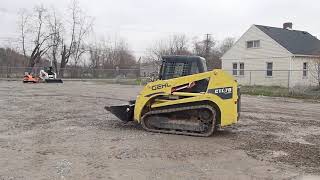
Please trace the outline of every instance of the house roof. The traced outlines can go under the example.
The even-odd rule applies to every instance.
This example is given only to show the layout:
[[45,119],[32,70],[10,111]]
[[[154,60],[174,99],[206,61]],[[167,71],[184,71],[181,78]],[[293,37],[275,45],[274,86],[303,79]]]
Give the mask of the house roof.
[[291,30],[281,28],[258,25],[254,25],[258,28],[277,42],[293,54],[298,55],[320,55],[320,41],[316,37],[305,31]]

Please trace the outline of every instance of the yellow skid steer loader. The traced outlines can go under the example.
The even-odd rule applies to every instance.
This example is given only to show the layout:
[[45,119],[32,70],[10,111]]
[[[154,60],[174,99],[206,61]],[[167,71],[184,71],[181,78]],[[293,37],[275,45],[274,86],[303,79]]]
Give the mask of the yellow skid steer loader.
[[128,105],[114,106],[106,106],[105,109],[110,112],[123,121],[136,121],[141,124],[145,130],[153,132],[199,136],[208,136],[212,135],[216,127],[225,127],[237,123],[239,117],[240,107],[240,93],[237,81],[231,75],[224,71],[216,69],[208,72],[205,59],[197,56],[164,56],[159,75],[159,80],[147,84],[139,94],[135,101],[130,101]]

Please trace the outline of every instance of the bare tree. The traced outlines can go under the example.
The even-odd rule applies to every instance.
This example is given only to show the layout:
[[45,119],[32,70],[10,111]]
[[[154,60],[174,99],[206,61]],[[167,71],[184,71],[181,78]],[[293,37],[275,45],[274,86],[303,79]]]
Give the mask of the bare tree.
[[123,41],[125,40],[120,40],[114,48],[114,52],[116,58],[115,61],[115,65],[121,68],[126,68],[128,69],[136,63],[135,58],[131,51],[129,49],[127,42]]
[[93,69],[94,75],[94,76],[98,76],[97,75],[95,71],[98,68],[111,69],[115,70],[116,69],[123,70],[120,74],[126,75],[127,71],[128,73],[130,69],[134,69],[131,67],[136,67],[137,64],[134,56],[130,50],[128,44],[122,39],[115,39],[111,41],[109,41],[101,40],[92,44],[88,47],[90,56],[90,65],[89,67]]
[[189,43],[188,38],[184,35],[175,35],[165,39],[162,39],[151,46],[147,51],[147,55],[146,57],[147,61],[152,63],[156,66],[159,66],[161,62],[161,57],[165,55],[190,55],[194,54],[202,57],[206,57],[208,69],[221,68],[221,61],[220,59],[224,51],[231,47],[234,42],[232,38],[227,38],[222,42],[221,46],[216,46],[217,41],[212,38],[208,33],[205,38],[201,40],[195,37],[192,42],[192,51],[189,50]]
[[90,63],[89,67],[93,69],[97,69],[100,65],[100,59],[104,57],[102,52],[103,50],[101,46],[96,43],[94,44],[90,44],[88,48],[89,50],[90,59],[89,57]]
[[221,54],[216,46],[217,42],[216,40],[215,40],[211,37],[207,35],[206,35],[205,39],[201,40],[197,39],[199,38],[194,38],[193,45],[193,53],[196,55],[206,58],[207,65],[208,69],[212,69],[221,68],[221,59],[220,61]]
[[25,63],[25,57],[18,52],[17,50],[7,47],[8,48],[0,48],[0,66],[15,67],[24,67]]
[[29,61],[29,66],[27,67],[34,67],[35,64],[39,62],[42,56],[49,50],[50,46],[46,46],[45,42],[51,38],[51,34],[47,33],[45,29],[45,17],[47,12],[47,8],[46,10],[41,4],[41,6],[35,7],[34,11],[35,13],[35,17],[34,21],[35,25],[34,27],[35,31],[34,30],[35,36],[36,34],[34,41],[33,39],[34,47],[30,56]]
[[193,54],[189,51],[189,41],[186,35],[182,34],[176,34],[163,39],[161,39],[155,42],[151,47],[147,49],[147,56],[145,57],[148,62],[154,64],[154,66],[160,66],[161,61],[161,57],[165,55],[189,55]]
[[192,50],[193,54],[203,57],[205,57],[206,51],[206,49],[202,40],[200,40],[196,37],[194,37],[193,40],[192,44],[193,44]]
[[51,60],[53,65],[56,72],[58,71],[58,59],[59,53],[61,48],[60,47],[62,42],[62,38],[61,36],[63,32],[63,27],[62,20],[57,17],[57,14],[55,9],[52,9],[52,10],[48,19],[49,25],[49,30],[52,35],[50,39],[49,43],[51,47],[51,51],[48,53],[47,54],[48,56]]
[[[29,57],[28,58],[28,67],[31,68],[26,70],[31,73],[33,67],[38,63],[39,63],[42,57],[51,47],[47,42],[51,38],[52,34],[47,30],[48,26],[46,19],[47,15],[47,9],[42,6],[36,6],[33,11],[30,17],[25,10],[21,10],[19,14],[20,14],[20,21],[19,23],[21,44],[23,53],[25,58]],[[29,47],[31,51],[27,50],[27,46],[28,42],[26,41],[30,41],[31,45]]]
[[84,41],[84,39],[88,36],[92,29],[93,21],[90,17],[86,16],[84,16],[80,14],[79,20],[79,25],[78,34],[76,34],[76,38],[77,38],[74,44],[75,45],[73,54],[75,66],[76,65],[80,62],[79,61],[81,56],[87,51],[86,48]]
[[193,43],[193,53],[196,55],[201,56],[206,58],[208,68],[211,69],[221,68],[221,59],[222,55],[232,47],[235,41],[235,39],[230,37],[225,38],[221,43],[219,43],[207,34],[205,38],[206,39],[200,40],[198,38],[194,38]]
[[26,34],[28,30],[27,29],[27,25],[29,17],[28,13],[26,9],[21,9],[18,14],[19,14],[19,19],[20,17],[19,21],[20,37],[22,49],[23,54],[25,58],[26,59],[27,59],[26,46]]
[[207,59],[212,55],[212,51],[214,50],[215,46],[217,43],[217,41],[212,38],[210,34],[206,34],[205,38],[201,40],[200,40],[196,37],[194,38],[193,43],[193,51],[195,55],[201,56]]
[[160,65],[161,61],[161,57],[165,55],[170,55],[171,53],[170,48],[169,48],[164,40],[159,40],[150,47],[147,50],[147,54],[146,58],[148,62],[151,62],[155,64],[156,65]]
[[[60,76],[63,77],[66,66],[68,63],[71,55],[73,54],[75,45],[75,39],[76,27],[78,23],[77,19],[79,10],[78,2],[75,0],[74,0],[70,8],[71,14],[71,39],[68,47],[66,43],[62,38],[62,44],[61,61],[59,73]],[[61,37],[63,38],[65,37]]]
[[81,57],[86,51],[84,41],[91,31],[93,24],[93,19],[88,16],[85,15],[85,14],[81,9],[79,5],[79,1],[77,0],[73,0],[70,8],[69,9],[71,15],[70,19],[71,19],[70,23],[70,27],[71,31],[70,33],[69,44],[67,38],[63,37],[62,42],[61,62],[60,67],[59,75],[63,77],[66,66],[68,64],[71,57],[73,58],[75,66],[78,64]]
[[231,37],[228,37],[224,39],[221,43],[219,48],[220,52],[222,55],[226,53],[234,44],[235,42],[235,38]]
[[189,55],[191,54],[189,50],[188,50],[189,48],[188,43],[188,39],[186,35],[182,34],[180,35],[173,35],[169,40],[169,42],[170,54],[175,55]]

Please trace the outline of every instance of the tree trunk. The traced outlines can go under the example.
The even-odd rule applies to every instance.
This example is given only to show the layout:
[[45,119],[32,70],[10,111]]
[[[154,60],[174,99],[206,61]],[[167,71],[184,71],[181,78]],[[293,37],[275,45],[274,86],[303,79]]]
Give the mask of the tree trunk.
[[66,65],[65,59],[62,59],[60,66],[59,72],[59,76],[63,78],[64,76],[65,69]]
[[33,68],[37,62],[37,60],[40,61],[40,57],[41,53],[39,50],[40,46],[40,44],[37,44],[34,49],[29,59],[28,67],[27,68],[27,72],[30,73],[31,73]]
[[33,67],[35,66],[36,62],[35,57],[31,57],[30,56],[28,65],[26,71],[26,72],[30,73],[28,74],[32,73]]
[[67,52],[66,47],[64,44],[63,50],[61,54],[61,61],[59,73],[59,76],[63,78],[64,76],[65,69],[67,64],[68,59],[67,58]]
[[53,50],[52,54],[53,56],[53,63],[54,69],[57,74],[58,75],[59,75],[58,68],[58,64],[56,56],[56,50]]

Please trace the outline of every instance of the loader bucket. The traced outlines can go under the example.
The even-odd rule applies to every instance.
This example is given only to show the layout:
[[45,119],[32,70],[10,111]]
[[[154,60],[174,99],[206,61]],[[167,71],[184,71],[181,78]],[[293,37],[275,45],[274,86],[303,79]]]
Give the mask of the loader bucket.
[[45,79],[45,82],[48,83],[62,83],[64,82],[60,79]]
[[105,106],[105,109],[110,112],[114,115],[121,120],[125,122],[133,121],[134,111],[134,104],[130,104],[128,105],[112,106]]

